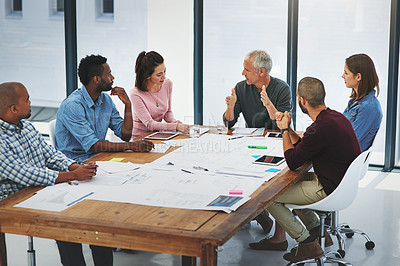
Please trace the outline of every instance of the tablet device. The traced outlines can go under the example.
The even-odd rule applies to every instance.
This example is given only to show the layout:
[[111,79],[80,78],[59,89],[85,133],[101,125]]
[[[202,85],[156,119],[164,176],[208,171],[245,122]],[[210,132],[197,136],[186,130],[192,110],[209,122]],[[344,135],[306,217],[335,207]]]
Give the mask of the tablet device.
[[180,133],[176,132],[155,132],[145,137],[145,139],[165,140],[168,140],[178,135]]
[[271,165],[276,166],[281,164],[285,160],[284,157],[272,156],[264,155],[260,157],[255,161],[252,163],[258,164]]
[[278,138],[282,138],[282,134],[279,132],[268,132],[267,137]]

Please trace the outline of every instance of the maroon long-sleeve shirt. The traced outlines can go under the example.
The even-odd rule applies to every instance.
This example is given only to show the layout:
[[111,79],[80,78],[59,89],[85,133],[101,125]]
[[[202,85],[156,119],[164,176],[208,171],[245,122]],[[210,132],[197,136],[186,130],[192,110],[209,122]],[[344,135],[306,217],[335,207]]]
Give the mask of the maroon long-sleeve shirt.
[[320,112],[316,119],[306,130],[302,138],[296,143],[294,148],[290,149],[285,152],[285,157],[288,167],[293,170],[311,160],[316,174],[326,193],[328,196],[338,186],[351,162],[360,154],[360,146],[356,135],[350,122],[345,116],[338,112],[328,108]]

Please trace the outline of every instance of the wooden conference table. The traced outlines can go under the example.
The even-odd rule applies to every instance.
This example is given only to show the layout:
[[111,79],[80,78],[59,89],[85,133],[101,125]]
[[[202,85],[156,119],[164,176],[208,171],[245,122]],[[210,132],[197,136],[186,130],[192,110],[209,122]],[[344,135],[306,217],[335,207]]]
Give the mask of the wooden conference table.
[[[254,192],[249,201],[234,212],[227,214],[223,212],[180,209],[91,200],[85,200],[61,212],[53,212],[12,207],[16,204],[32,196],[39,188],[28,188],[21,191],[0,202],[0,266],[7,266],[4,239],[4,233],[15,234],[52,239],[128,249],[182,255],[182,265],[196,266],[196,257],[200,257],[200,266],[217,266],[217,247],[222,245],[226,242],[255,217],[276,197],[300,179],[301,173],[307,170],[307,165],[295,171],[285,169]],[[95,156],[90,160],[109,160],[116,157],[121,157],[134,163],[145,163],[150,162],[164,155],[163,154],[153,153],[102,153]],[[21,247],[21,252],[25,252]]]

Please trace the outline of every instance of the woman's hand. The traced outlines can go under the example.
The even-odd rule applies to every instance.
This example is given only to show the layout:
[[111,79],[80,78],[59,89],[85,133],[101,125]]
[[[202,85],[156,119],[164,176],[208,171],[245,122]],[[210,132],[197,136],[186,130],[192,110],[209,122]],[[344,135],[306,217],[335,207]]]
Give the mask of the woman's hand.
[[176,130],[185,134],[188,134],[189,132],[189,125],[181,123],[178,123],[176,129]]

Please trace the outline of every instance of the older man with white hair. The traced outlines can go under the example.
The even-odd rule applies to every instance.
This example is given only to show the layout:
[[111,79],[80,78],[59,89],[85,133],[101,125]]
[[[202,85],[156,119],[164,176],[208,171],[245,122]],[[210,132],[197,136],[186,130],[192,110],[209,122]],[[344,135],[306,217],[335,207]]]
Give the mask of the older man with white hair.
[[226,97],[227,108],[222,118],[229,128],[234,127],[241,112],[245,119],[247,127],[255,128],[278,129],[275,122],[275,115],[277,111],[282,112],[291,111],[291,94],[289,86],[287,83],[275,77],[270,76],[270,72],[272,67],[272,58],[264,51],[258,49],[247,54],[244,59],[242,75],[245,76],[245,80],[237,83],[230,96]]

